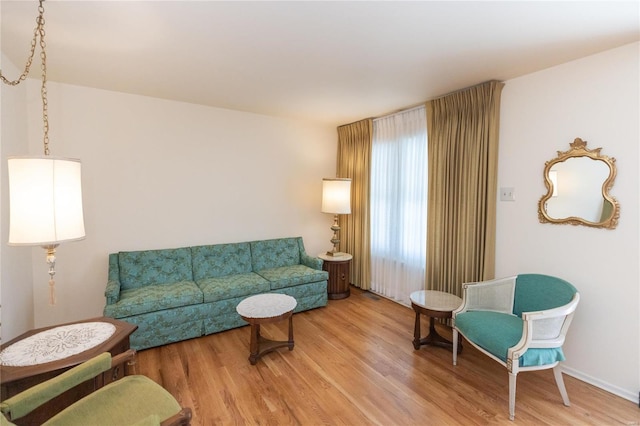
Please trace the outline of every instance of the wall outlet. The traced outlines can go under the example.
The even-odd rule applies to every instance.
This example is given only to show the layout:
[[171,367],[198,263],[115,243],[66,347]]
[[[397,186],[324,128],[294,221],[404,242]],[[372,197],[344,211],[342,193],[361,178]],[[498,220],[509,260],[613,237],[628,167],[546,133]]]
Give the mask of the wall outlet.
[[500,188],[500,201],[515,201],[515,188],[511,187],[504,187]]

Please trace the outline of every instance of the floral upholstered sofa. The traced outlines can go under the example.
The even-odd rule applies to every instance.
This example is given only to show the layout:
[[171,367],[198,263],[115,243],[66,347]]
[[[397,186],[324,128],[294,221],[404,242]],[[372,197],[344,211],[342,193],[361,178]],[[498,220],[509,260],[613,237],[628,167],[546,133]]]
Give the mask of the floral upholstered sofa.
[[131,347],[139,350],[209,334],[245,325],[235,309],[239,302],[250,295],[272,292],[293,296],[297,301],[295,312],[326,306],[328,273],[322,270],[322,260],[308,255],[305,251],[301,237],[155,250],[121,252],[109,254],[109,270],[104,315],[138,325],[138,329],[131,336]]

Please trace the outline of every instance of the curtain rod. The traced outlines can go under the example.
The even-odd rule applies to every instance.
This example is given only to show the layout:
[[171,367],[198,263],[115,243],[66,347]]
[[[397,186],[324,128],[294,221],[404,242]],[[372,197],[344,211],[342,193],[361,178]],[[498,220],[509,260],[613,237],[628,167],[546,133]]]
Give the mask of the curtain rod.
[[354,121],[355,122],[348,123],[341,125],[337,126],[338,128],[351,125],[358,122],[367,120],[371,120],[373,121],[393,115],[401,113],[410,111],[424,106],[426,102],[422,102],[411,106],[389,112],[382,115],[369,117]]
[[378,119],[383,118],[396,114],[409,111],[424,106],[427,102],[439,99],[461,92],[468,90],[475,87],[483,85],[488,83],[495,82],[502,83],[501,81],[493,79],[495,80],[490,80],[470,86],[452,91],[445,94],[434,97],[418,104],[404,108],[393,111],[382,115],[370,117],[359,120],[349,123],[337,126],[338,128],[350,125],[360,121],[367,120],[371,120],[373,121]]
[[399,114],[400,114],[426,107],[424,102],[417,105],[411,107],[405,108],[380,116],[372,118],[373,121],[379,120],[385,118]]
[[455,90],[451,92],[446,93],[446,94],[435,97],[425,102],[425,103],[429,101],[440,99],[454,94],[469,90],[470,89],[490,83],[494,82],[498,83],[502,83],[501,81],[497,80],[489,80],[487,81],[463,88]]

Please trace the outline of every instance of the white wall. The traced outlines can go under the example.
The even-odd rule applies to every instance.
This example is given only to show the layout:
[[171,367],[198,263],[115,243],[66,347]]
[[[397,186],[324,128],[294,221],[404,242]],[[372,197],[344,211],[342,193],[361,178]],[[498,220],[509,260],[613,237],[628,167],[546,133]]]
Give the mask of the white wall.
[[[51,155],[80,158],[83,166],[83,191],[86,239],[61,245],[58,249],[56,270],[57,305],[49,307],[47,298],[48,276],[43,250],[37,248],[33,263],[35,322],[37,327],[101,315],[105,300],[103,294],[107,279],[108,253],[117,251],[165,248],[293,236],[303,236],[308,253],[315,254],[330,247],[332,217],[320,212],[322,176],[335,176],[336,131],[333,127],[208,107],[48,82],[51,149]],[[28,87],[28,112],[31,153],[41,154],[39,81],[30,81]]]
[[[639,42],[505,82],[502,96],[499,171],[499,187],[515,187],[516,202],[498,202],[496,276],[536,272],[559,276],[573,283],[581,293],[581,301],[565,343],[566,372],[636,402],[640,388],[640,337],[639,209],[640,131]],[[556,157],[558,150],[566,151],[576,136],[586,140],[590,149],[602,147],[602,154],[616,158],[618,172],[611,194],[618,199],[622,209],[619,224],[615,230],[594,229],[580,226],[545,224],[538,223],[537,202],[546,191],[542,175],[545,162]]]
[[[1,308],[0,321],[1,325],[0,342],[5,343],[23,332],[32,328],[34,323],[33,314],[33,292],[31,270],[31,260],[32,249],[28,247],[7,247],[9,228],[9,203],[7,165],[7,156],[22,154],[26,154],[28,149],[27,130],[27,118],[26,83],[13,87],[0,83],[0,207],[0,302]],[[1,57],[3,74],[12,80],[18,77],[21,71],[3,55]]]

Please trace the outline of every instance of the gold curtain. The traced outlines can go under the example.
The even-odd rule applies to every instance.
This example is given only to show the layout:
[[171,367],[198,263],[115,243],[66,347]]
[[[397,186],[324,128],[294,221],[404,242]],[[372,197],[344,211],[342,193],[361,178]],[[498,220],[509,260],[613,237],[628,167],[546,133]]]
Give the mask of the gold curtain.
[[369,193],[372,135],[373,123],[371,119],[367,119],[338,127],[337,177],[352,179],[351,194],[351,214],[339,216],[341,251],[354,255],[351,266],[351,284],[366,290],[370,288],[370,240],[369,217]]
[[462,283],[494,278],[495,268],[495,251],[497,172],[500,104],[500,96],[504,83],[492,81],[427,102],[428,155],[429,175],[426,288],[461,295]]

